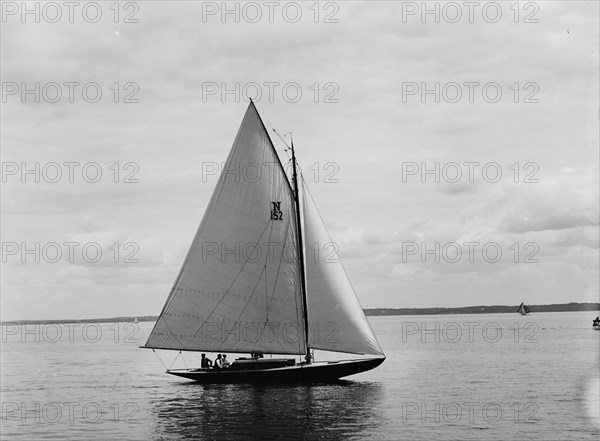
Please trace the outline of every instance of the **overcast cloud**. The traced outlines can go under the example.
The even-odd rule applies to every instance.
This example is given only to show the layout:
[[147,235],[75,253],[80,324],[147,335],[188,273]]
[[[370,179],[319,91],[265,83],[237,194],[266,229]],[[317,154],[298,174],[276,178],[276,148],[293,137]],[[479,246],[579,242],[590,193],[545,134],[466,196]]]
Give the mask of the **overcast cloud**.
[[[55,11],[39,2],[40,22],[31,14],[22,16],[21,2],[2,2],[1,60],[2,68],[2,319],[81,318],[159,314],[218,179],[206,167],[224,162],[248,104],[243,96],[221,95],[223,84],[230,90],[255,82],[263,93],[255,104],[268,125],[282,133],[293,131],[299,162],[363,307],[413,307],[598,301],[598,230],[599,2],[520,2],[518,18],[512,2],[480,2],[470,22],[467,5],[429,2],[427,7],[439,9],[439,23],[433,14],[421,17],[421,2],[344,2],[298,3],[302,16],[293,24],[297,6],[278,2],[271,23],[265,3],[237,3],[240,12],[221,16],[221,2],[152,2],[121,3],[117,23],[110,2],[99,2],[103,17],[93,24],[94,11],[81,2],[69,23],[68,8],[58,1],[63,16],[54,24]],[[95,264],[81,257],[83,246],[96,242],[104,254]],[[40,82],[40,94],[23,95],[23,85],[31,89]],[[433,90],[439,82],[440,93],[421,96],[422,85]],[[103,93],[94,104],[96,88],[81,89],[95,81]],[[51,263],[56,252],[49,243],[61,244],[62,257]],[[62,176],[54,182],[53,162],[60,164]],[[40,172],[22,175],[23,164],[32,170],[39,162]],[[48,83],[59,83],[63,96],[53,103],[57,90]],[[79,82],[69,103],[69,82]],[[34,251],[38,242],[40,251],[23,255],[23,244]],[[71,260],[64,242],[75,243]],[[435,170],[440,171],[422,175],[422,166]],[[451,24],[457,10],[460,6],[461,18]],[[268,83],[276,83],[271,101]],[[256,86],[244,89],[256,97]],[[498,7],[503,15],[493,23]],[[103,176],[93,181],[99,166]],[[263,15],[253,24],[257,9]],[[294,103],[298,86],[302,96]]]

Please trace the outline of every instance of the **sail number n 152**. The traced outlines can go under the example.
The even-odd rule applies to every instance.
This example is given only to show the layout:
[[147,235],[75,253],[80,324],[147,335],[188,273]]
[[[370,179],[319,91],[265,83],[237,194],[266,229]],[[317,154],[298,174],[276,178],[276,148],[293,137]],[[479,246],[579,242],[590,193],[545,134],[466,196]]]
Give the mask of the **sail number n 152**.
[[272,204],[271,216],[271,220],[283,220],[283,214],[281,210],[281,201],[277,202],[271,202]]

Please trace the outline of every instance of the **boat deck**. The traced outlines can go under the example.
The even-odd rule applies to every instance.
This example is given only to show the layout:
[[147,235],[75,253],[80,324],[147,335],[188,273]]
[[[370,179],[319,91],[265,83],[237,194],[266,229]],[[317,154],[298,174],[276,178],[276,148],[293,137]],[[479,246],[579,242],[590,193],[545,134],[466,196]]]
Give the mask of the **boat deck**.
[[272,383],[283,382],[287,383],[306,382],[324,382],[338,379],[350,375],[370,370],[380,365],[386,358],[377,358],[303,363],[279,367],[266,367],[268,359],[263,362],[254,360],[254,366],[260,368],[213,370],[215,369],[185,369],[167,370],[169,374],[186,378],[202,383],[254,383],[267,382]]

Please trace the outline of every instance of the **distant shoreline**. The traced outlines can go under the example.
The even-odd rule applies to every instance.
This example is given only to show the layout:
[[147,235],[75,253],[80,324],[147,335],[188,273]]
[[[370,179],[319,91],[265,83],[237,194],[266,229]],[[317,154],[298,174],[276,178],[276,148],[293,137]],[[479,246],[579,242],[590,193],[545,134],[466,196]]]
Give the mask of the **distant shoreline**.
[[[444,308],[440,307],[430,308],[378,308],[364,309],[366,316],[396,316],[462,314],[505,313],[516,313],[519,305],[494,305],[488,306],[482,305],[480,306],[454,307]],[[17,320],[0,322],[0,325],[47,324],[92,323],[109,323],[132,322],[137,318],[138,322],[152,322],[157,320],[158,316],[125,316],[121,317],[88,319],[64,319]],[[600,311],[600,303],[569,303],[567,304],[556,304],[528,305],[532,314],[544,312]]]

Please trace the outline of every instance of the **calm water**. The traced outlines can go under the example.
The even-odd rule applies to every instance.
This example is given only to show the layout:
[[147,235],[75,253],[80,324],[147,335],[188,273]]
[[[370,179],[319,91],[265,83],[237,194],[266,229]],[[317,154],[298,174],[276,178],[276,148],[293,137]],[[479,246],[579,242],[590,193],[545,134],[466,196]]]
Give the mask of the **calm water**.
[[[526,318],[511,314],[393,317],[370,317],[373,327],[388,358],[380,368],[331,385],[267,386],[239,385],[202,386],[164,374],[162,363],[151,350],[138,349],[150,331],[153,323],[126,324],[30,326],[26,328],[3,327],[1,368],[2,418],[1,440],[86,439],[108,440],[213,439],[400,440],[404,439],[489,440],[594,440],[598,438],[598,416],[600,332],[591,330],[594,313],[571,313],[538,313]],[[187,354],[175,360],[175,368],[198,364],[197,354]],[[161,352],[161,359],[170,366],[177,353]]]

